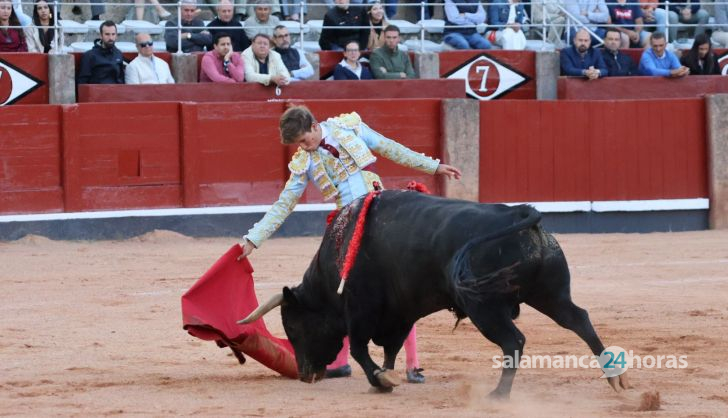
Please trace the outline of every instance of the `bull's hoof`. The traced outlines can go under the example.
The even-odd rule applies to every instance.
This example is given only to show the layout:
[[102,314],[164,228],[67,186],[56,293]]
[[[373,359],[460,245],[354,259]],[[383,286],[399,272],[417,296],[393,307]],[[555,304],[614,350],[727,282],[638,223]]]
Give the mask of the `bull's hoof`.
[[619,382],[619,386],[623,389],[632,389],[633,387],[629,382],[626,373],[624,373],[618,376]]
[[500,390],[496,389],[489,393],[488,397],[492,400],[499,401],[508,401],[510,397],[510,393],[508,392],[498,391]]
[[625,374],[620,374],[622,375],[607,378],[608,382],[615,392],[619,393],[624,389],[631,389],[632,387],[629,382]]
[[400,383],[399,379],[395,376],[391,370],[382,370],[384,371],[375,372],[375,376],[381,387],[386,388],[392,388],[399,385]]
[[375,387],[373,386],[369,388],[369,393],[376,394],[388,393],[392,393],[394,388],[392,387]]

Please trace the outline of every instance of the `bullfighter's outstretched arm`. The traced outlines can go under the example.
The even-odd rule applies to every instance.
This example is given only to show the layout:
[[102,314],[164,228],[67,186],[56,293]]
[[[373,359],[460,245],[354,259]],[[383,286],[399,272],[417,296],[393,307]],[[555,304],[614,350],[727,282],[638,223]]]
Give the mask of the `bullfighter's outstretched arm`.
[[249,241],[258,248],[279,228],[295,207],[306,188],[308,182],[308,178],[305,172],[297,173],[292,172],[285,186],[278,199],[259,222],[257,222],[243,238]]
[[438,159],[431,158],[421,153],[418,153],[397,142],[387,138],[370,128],[365,123],[361,123],[360,137],[364,140],[369,148],[377,153],[394,162],[401,165],[431,174],[435,174],[440,163]]

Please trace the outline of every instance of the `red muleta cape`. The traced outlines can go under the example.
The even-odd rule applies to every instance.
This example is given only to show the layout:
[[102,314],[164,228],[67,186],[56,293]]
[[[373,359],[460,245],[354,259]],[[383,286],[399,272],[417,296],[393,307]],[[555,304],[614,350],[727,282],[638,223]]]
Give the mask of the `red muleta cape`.
[[275,337],[267,329],[262,317],[250,324],[240,325],[235,322],[245,317],[259,305],[255,293],[252,266],[247,258],[239,262],[235,259],[242,253],[239,245],[233,245],[182,297],[183,328],[197,338],[214,341],[221,347],[230,347],[242,365],[245,361],[243,353],[253,358],[271,369],[287,377],[298,378],[297,366],[293,349],[288,340]]

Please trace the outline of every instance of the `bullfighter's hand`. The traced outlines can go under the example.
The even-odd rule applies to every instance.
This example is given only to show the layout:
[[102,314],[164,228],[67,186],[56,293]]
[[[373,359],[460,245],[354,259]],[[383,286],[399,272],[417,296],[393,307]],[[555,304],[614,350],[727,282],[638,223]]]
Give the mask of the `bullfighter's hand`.
[[255,248],[255,247],[250,240],[244,239],[243,243],[241,244],[240,244],[242,252],[242,254],[241,255],[237,257],[237,261],[241,261],[243,259],[247,257],[252,253]]
[[436,170],[435,174],[444,175],[451,179],[459,180],[462,176],[460,170],[455,167],[445,164],[439,164]]

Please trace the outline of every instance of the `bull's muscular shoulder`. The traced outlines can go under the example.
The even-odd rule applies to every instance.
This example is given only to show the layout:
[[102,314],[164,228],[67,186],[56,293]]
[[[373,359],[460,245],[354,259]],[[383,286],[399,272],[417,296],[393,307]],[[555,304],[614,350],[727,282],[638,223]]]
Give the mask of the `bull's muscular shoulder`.
[[291,173],[299,175],[305,173],[308,168],[309,164],[310,156],[308,152],[303,149],[299,147],[289,163],[288,167]]
[[330,122],[342,128],[355,130],[359,131],[358,130],[362,122],[361,117],[355,112],[341,114],[337,117],[329,119],[329,123]]

